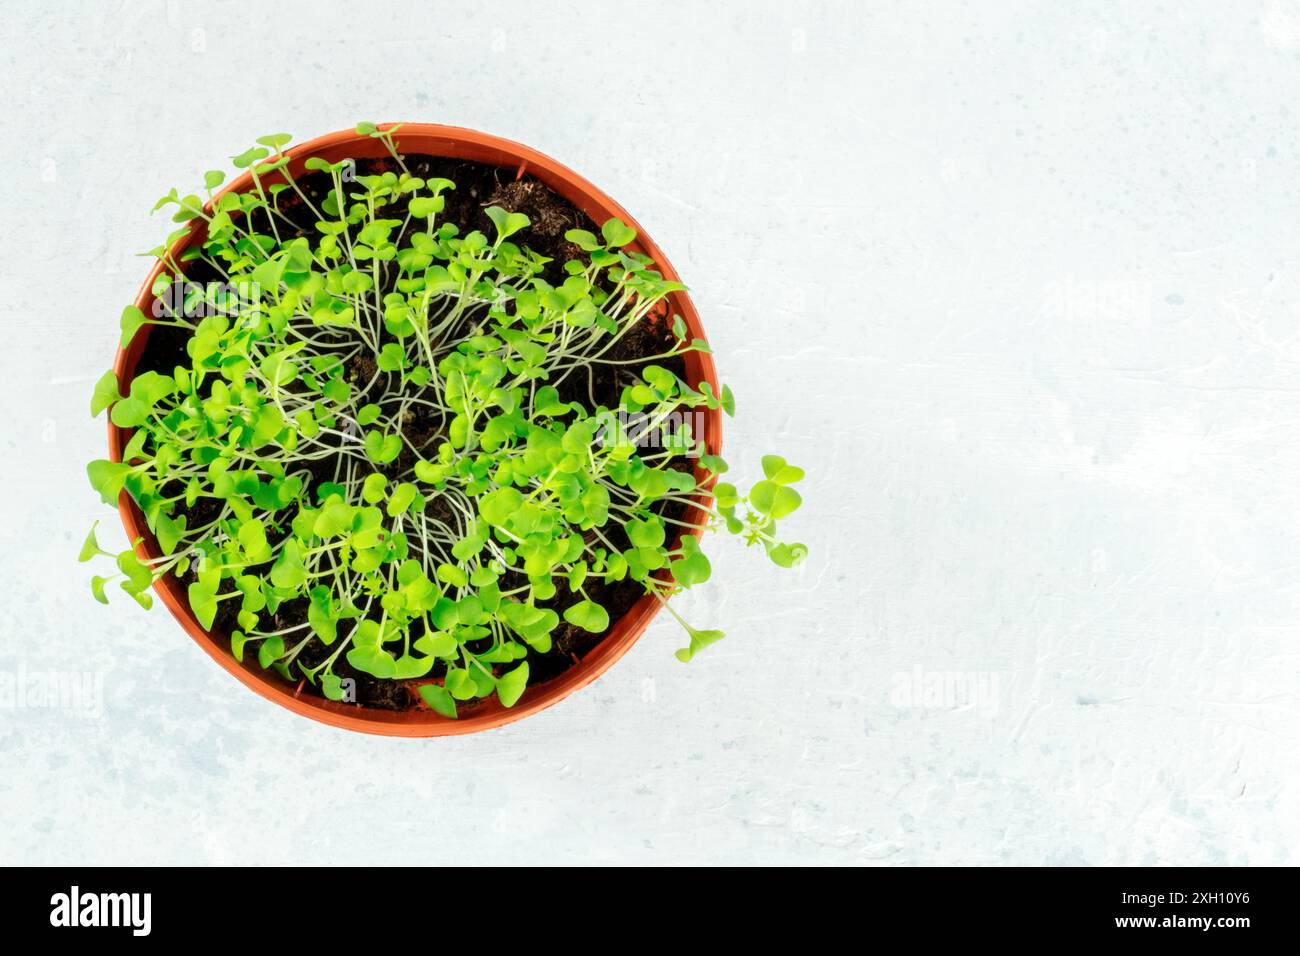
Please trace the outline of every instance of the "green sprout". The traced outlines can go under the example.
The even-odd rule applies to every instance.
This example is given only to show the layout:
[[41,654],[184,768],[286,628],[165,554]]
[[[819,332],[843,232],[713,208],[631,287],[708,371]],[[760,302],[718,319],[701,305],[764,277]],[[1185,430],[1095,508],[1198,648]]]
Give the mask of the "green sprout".
[[[779,541],[776,525],[799,507],[802,471],[776,455],[762,458],[764,477],[745,493],[720,481],[728,466],[683,425],[656,449],[643,440],[685,409],[735,409],[731,390],[686,382],[657,362],[707,347],[673,317],[674,347],[644,367],[620,397],[619,411],[636,415],[631,427],[604,405],[562,400],[560,386],[584,381],[621,339],[684,285],[664,278],[649,258],[628,248],[637,233],[617,219],[565,235],[581,251],[557,286],[541,278],[547,259],[517,241],[530,225],[527,215],[488,207],[494,236],[440,220],[452,181],[412,176],[389,128],[362,123],[356,131],[382,140],[398,171],[344,178],[346,164],[309,158],[306,169],[327,175],[333,187],[315,204],[289,171],[285,133],[264,137],[232,163],[253,176],[250,191],[212,196],[225,175],[206,173],[207,200],[172,190],[157,202],[182,226],[151,254],[164,264],[154,295],[184,290],[183,303],[205,309],[123,310],[120,323],[123,348],[148,324],[182,329],[188,361],[167,373],[146,370],[123,384],[109,371],[94,387],[90,411],[133,431],[119,463],[97,459],[86,468],[92,485],[110,506],[129,493],[158,541],[158,557],[103,550],[92,527],[79,559],[112,558],[117,572],[92,578],[92,593],[103,603],[114,582],[148,609],[151,584],[169,574],[188,581],[188,604],[209,630],[223,606],[234,610],[230,651],[342,699],[339,659],[375,679],[413,682],[424,705],[453,718],[459,703],[492,696],[512,707],[528,687],[530,654],[548,652],[560,620],[597,636],[611,627],[610,613],[586,592],[590,582],[634,581],[667,607],[689,635],[682,662],[723,637],[722,631],[694,629],[667,603],[676,593],[709,580],[711,565],[692,532],[725,529],[788,568],[805,558],[806,547]],[[198,259],[216,271],[239,296],[187,287],[186,268]],[[296,235],[279,197],[305,204],[315,218],[312,234]],[[704,522],[693,525],[664,515],[704,499]],[[292,602],[307,609],[300,623],[276,625],[276,611]],[[176,257],[176,245],[200,221],[207,227],[203,241]],[[435,424],[430,437],[415,441],[406,425],[417,413]],[[374,369],[367,382],[346,373],[359,357]],[[329,651],[309,666],[302,652],[314,641]],[[678,467],[697,455],[706,480]]]

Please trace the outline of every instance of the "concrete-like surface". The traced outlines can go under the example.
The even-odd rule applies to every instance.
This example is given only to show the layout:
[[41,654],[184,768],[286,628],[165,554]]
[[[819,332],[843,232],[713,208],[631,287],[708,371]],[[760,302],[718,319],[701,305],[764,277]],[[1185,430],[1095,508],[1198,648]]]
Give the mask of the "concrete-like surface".
[[[88,675],[103,695],[93,713],[19,706],[11,693],[0,710],[0,863],[402,862],[1294,864],[1300,843],[1300,374],[1300,8],[1294,2],[1157,4],[858,4],[854,3],[392,4],[401,15],[381,20],[354,4],[52,3],[7,3],[1,49],[0,302],[0,443],[0,673]],[[789,527],[813,549],[803,569],[784,575],[732,541],[713,542],[714,583],[684,603],[695,620],[731,634],[688,667],[672,658],[680,636],[665,618],[599,683],[543,715],[486,736],[431,742],[364,739],[308,723],[255,697],[207,660],[164,611],[94,605],[75,553],[93,517],[120,547],[120,528],[85,483],[82,466],[104,448],[103,423],[87,417],[88,388],[110,362],[120,307],[134,295],[166,226],[148,207],[271,131],[309,137],[363,120],[440,120],[523,140],[571,165],[623,202],[655,236],[689,283],[739,407],[725,444],[744,475],[771,449],[807,467],[806,506]]]

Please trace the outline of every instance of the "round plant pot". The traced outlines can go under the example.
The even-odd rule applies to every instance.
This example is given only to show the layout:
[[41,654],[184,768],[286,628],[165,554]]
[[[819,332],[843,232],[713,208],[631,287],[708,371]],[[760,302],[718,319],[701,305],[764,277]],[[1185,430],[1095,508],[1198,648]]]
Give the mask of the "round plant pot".
[[[420,704],[406,711],[391,711],[332,701],[311,694],[252,660],[241,663],[229,651],[228,636],[203,629],[188,603],[185,588],[169,574],[155,582],[154,589],[184,630],[213,660],[253,691],[297,714],[341,729],[388,736],[427,737],[467,734],[502,726],[539,712],[595,680],[629,650],[661,607],[653,595],[645,594],[611,628],[607,635],[564,673],[528,689],[512,708],[504,708],[494,697],[464,707],[458,719],[445,718]],[[667,279],[679,278],[666,257],[641,226],[616,202],[569,168],[527,146],[468,129],[430,124],[403,124],[396,137],[402,151],[490,164],[517,178],[530,174],[600,224],[614,216],[638,230],[636,240],[628,247],[651,258]],[[307,159],[316,155],[330,162],[388,156],[380,141],[348,130],[325,135],[287,150],[293,175],[301,175]],[[161,552],[138,507],[124,490],[118,505],[127,535],[142,558],[157,558]],[[147,343],[150,326],[145,325],[126,348],[118,350],[114,367],[122,391],[127,391]],[[709,353],[692,350],[683,355],[690,384],[707,381],[719,392],[715,368]],[[668,313],[682,316],[693,338],[707,339],[689,295],[676,291],[668,296]],[[721,414],[716,410],[706,410],[703,439],[709,452],[716,454],[721,450]],[[150,289],[164,266],[159,261],[146,279],[134,303],[148,316],[155,298]],[[110,460],[119,461],[132,432],[109,423]],[[683,519],[690,524],[703,523],[705,499],[698,495]],[[246,171],[220,192],[243,192],[252,188],[252,175]],[[204,230],[198,226],[172,250],[175,255],[204,239]],[[697,481],[707,474],[697,466]]]

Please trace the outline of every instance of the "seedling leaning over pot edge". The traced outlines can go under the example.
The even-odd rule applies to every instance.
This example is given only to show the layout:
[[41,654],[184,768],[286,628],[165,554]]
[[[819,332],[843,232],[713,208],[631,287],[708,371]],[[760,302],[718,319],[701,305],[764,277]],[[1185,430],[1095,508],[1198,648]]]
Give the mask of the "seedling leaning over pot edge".
[[[151,254],[165,265],[152,291],[162,305],[152,317],[129,305],[120,317],[123,348],[145,324],[180,327],[188,336],[186,365],[136,374],[124,395],[112,370],[95,385],[90,410],[133,432],[119,463],[94,460],[87,474],[107,505],[129,492],[159,542],[160,558],[104,552],[91,529],[80,558],[114,557],[117,573],[91,578],[98,601],[114,582],[148,609],[152,582],[164,575],[189,576],[190,607],[206,629],[228,601],[237,607],[231,653],[312,683],[331,700],[343,696],[336,661],[383,680],[416,680],[425,704],[453,718],[457,702],[495,695],[511,707],[528,686],[530,652],[547,653],[560,620],[598,635],[612,624],[607,609],[586,593],[592,582],[635,581],[668,608],[690,635],[682,662],[724,635],[688,625],[667,602],[675,593],[709,580],[711,565],[682,521],[664,516],[664,505],[687,503],[728,467],[717,455],[699,454],[709,483],[673,466],[704,448],[688,426],[663,431],[686,408],[735,409],[730,389],[688,383],[660,364],[646,364],[615,410],[596,403],[592,368],[611,361],[611,348],[682,284],[664,279],[647,256],[626,250],[636,232],[618,219],[564,235],[583,252],[556,286],[540,276],[548,260],[517,240],[531,225],[527,216],[492,205],[493,236],[440,221],[451,180],[412,176],[389,129],[361,123],[357,131],[382,140],[400,171],[352,178],[350,165],[309,158],[305,168],[328,175],[333,187],[316,206],[288,170],[287,134],[264,137],[233,164],[252,173],[253,189],[211,199],[224,174],[205,173],[206,199],[172,191],[157,202],[182,226]],[[804,559],[806,548],[777,539],[777,522],[799,508],[802,469],[766,455],[763,478],[745,494],[726,481],[713,487],[704,527],[727,529],[787,568]],[[316,233],[295,236],[279,205],[281,195],[306,204]],[[658,361],[708,347],[673,316],[674,345]],[[416,413],[437,423],[433,436],[416,448],[403,426]],[[226,280],[224,286],[195,287],[185,269],[201,260]],[[306,602],[306,620],[285,628],[274,624],[277,609],[291,601]],[[206,224],[206,239],[176,258],[171,251],[198,220]],[[586,376],[589,402],[562,400],[560,387]],[[358,357],[368,358],[369,381],[349,381],[344,369]],[[310,665],[299,656],[314,640],[329,649]],[[648,435],[664,435],[659,448],[644,448]],[[200,502],[210,517],[188,524]]]

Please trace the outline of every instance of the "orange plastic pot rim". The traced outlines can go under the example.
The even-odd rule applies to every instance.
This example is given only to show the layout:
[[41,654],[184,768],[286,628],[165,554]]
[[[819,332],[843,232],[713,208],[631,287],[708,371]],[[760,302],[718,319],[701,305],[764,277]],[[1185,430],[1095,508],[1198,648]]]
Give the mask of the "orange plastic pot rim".
[[[549,681],[528,688],[512,708],[503,708],[495,697],[469,706],[458,719],[445,718],[422,706],[399,712],[366,708],[309,695],[251,661],[240,663],[230,652],[227,639],[205,631],[193,614],[181,584],[170,574],[154,583],[155,592],[190,637],[218,664],[253,691],[299,715],[340,729],[387,736],[428,737],[467,734],[503,726],[544,710],[595,680],[629,650],[659,610],[659,601],[647,593],[612,627],[608,635],[571,668]],[[666,278],[678,280],[677,272],[643,228],[617,203],[572,170],[530,147],[474,130],[431,124],[405,123],[394,136],[402,152],[476,161],[502,167],[517,178],[529,173],[584,212],[598,224],[615,217],[637,230],[637,239],[628,247],[649,256]],[[306,158],[318,155],[330,162],[388,155],[381,142],[350,130],[328,134],[287,149],[292,174],[301,175]],[[118,507],[127,534],[142,559],[160,556],[158,545],[134,501],[123,490]],[[121,389],[128,387],[146,344],[150,327],[144,326],[126,349],[118,349],[114,369]],[[668,298],[670,314],[680,314],[693,337],[708,340],[695,309],[686,292],[674,292]],[[705,380],[718,392],[720,388],[710,354],[691,351],[684,356],[693,385]],[[721,415],[716,409],[706,411],[704,443],[712,454],[721,453]],[[152,285],[164,266],[160,260],[151,271],[133,303],[148,316],[153,304]],[[118,462],[131,433],[108,423],[109,459]],[[204,229],[199,224],[171,250],[175,255],[204,238]],[[252,174],[246,171],[218,193],[243,192],[252,187]],[[697,496],[684,521],[699,525],[704,519],[705,496]],[[706,480],[707,474],[697,467],[696,479]]]

